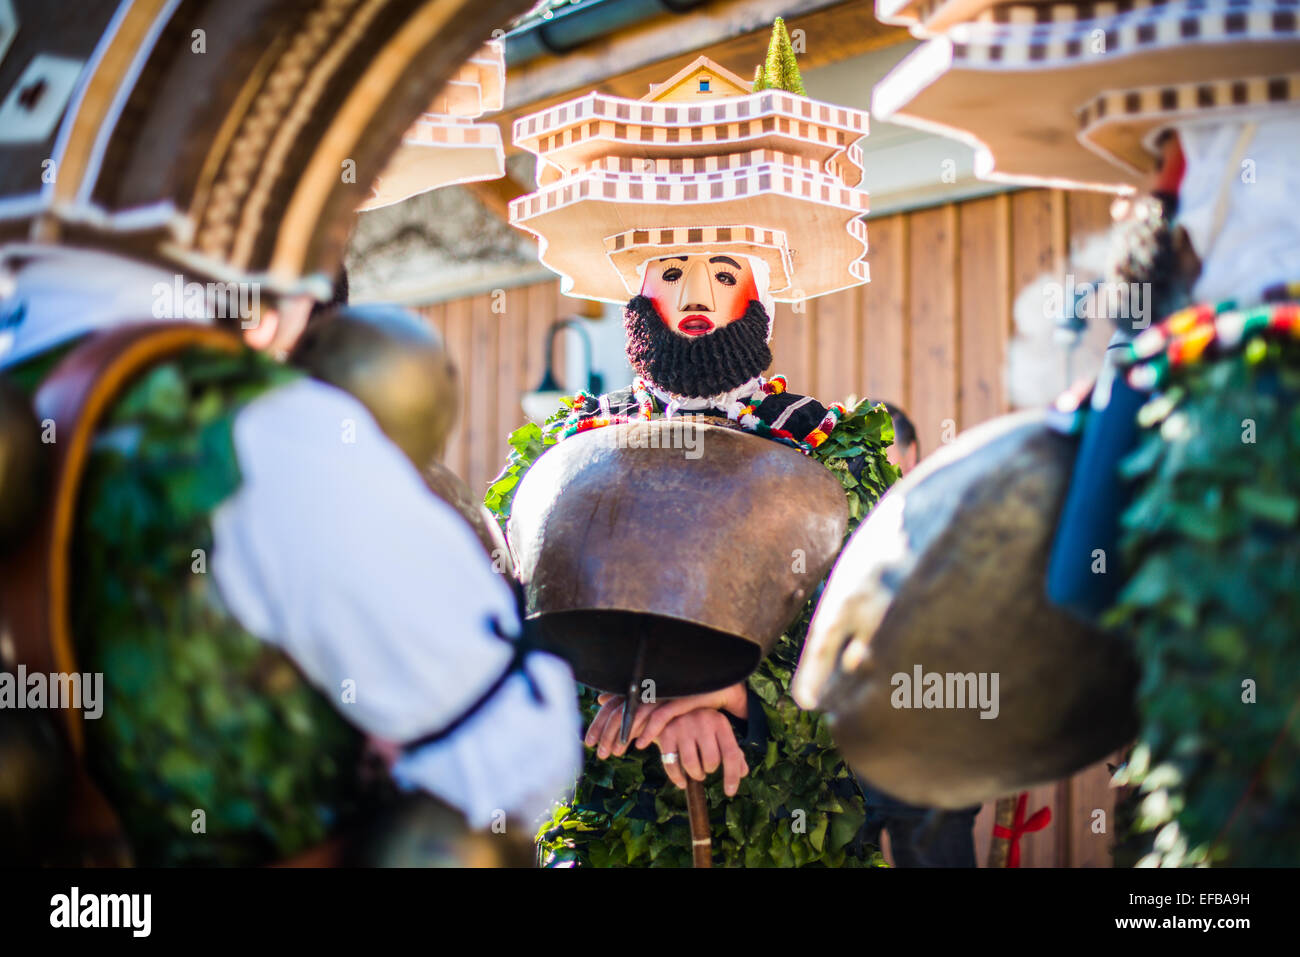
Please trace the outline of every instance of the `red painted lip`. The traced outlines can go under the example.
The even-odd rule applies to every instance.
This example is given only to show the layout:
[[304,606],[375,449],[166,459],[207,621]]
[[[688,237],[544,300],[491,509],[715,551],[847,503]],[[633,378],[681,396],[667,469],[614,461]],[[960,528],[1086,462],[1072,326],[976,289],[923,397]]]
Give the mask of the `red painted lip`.
[[714,328],[713,322],[702,315],[695,314],[687,317],[679,323],[678,330],[684,334],[691,336],[697,336],[706,334]]

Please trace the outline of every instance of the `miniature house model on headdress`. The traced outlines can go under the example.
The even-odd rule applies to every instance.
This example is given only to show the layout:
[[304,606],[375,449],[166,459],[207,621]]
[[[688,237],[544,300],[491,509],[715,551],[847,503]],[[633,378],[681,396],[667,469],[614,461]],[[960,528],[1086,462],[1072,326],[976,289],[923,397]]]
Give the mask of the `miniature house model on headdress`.
[[765,264],[773,300],[790,302],[818,296],[867,281],[866,193],[856,188],[862,177],[862,157],[856,142],[867,133],[867,113],[831,105],[783,89],[752,90],[749,82],[702,55],[637,101],[594,92],[515,121],[514,143],[537,156],[537,190],[510,203],[510,222],[538,237],[541,261],[562,277],[562,290],[570,296],[621,303],[638,294],[642,267],[649,259],[705,253],[743,255]]
[[499,128],[493,123],[475,122],[486,113],[502,110],[505,73],[503,46],[499,40],[489,41],[461,67],[417,121],[405,132],[400,146],[372,187],[372,194],[359,209],[363,211],[390,205],[443,186],[496,179],[504,175],[504,152]]
[[1079,3],[1019,0],[877,0],[877,14],[882,21],[909,26],[917,36],[930,37],[876,87],[872,104],[876,117],[966,140],[976,149],[976,173],[982,177],[1017,183],[1125,191],[1141,184],[1156,165],[1154,135],[1171,124],[1194,117],[1261,116],[1300,102],[1300,13],[1293,0],[1260,0]]

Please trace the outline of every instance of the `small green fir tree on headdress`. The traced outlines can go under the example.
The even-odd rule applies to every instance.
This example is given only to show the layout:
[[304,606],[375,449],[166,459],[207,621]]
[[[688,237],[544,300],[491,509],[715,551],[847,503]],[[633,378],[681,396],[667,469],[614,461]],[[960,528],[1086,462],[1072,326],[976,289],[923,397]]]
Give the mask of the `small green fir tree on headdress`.
[[782,18],[777,17],[774,23],[765,64],[761,73],[757,70],[752,92],[757,92],[764,89],[777,89],[803,96],[807,96],[798,67],[790,38]]

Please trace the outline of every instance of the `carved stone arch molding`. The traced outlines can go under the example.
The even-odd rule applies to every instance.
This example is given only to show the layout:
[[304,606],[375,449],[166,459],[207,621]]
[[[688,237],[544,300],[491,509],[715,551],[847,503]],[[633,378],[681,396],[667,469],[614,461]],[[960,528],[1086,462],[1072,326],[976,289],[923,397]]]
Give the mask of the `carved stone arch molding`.
[[[17,0],[19,18],[40,29],[20,30],[0,69],[4,97],[21,78],[21,62],[51,48],[86,62],[56,131],[46,143],[0,144],[0,235],[125,250],[176,266],[186,273],[226,279],[260,278],[273,289],[321,288],[338,267],[358,207],[406,130],[450,76],[491,34],[529,6],[531,0],[134,0],[85,4],[92,19],[69,25],[70,41],[58,19],[33,13],[49,0]],[[40,154],[53,158],[57,177],[41,182]]]

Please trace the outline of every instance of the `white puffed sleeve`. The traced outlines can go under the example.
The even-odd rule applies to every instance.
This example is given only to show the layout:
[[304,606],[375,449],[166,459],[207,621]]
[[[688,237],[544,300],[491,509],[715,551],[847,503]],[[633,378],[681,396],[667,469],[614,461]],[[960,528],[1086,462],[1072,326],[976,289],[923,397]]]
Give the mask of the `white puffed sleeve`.
[[[310,680],[358,729],[395,743],[409,742],[445,727],[500,677],[512,658],[512,646],[493,632],[493,619],[509,635],[519,631],[513,594],[497,574],[469,526],[452,508],[430,493],[416,470],[354,398],[327,385],[305,379],[274,390],[248,404],[235,418],[234,443],[244,482],[214,515],[212,570],[224,601],[246,629],[287,653]],[[427,790],[462,810],[476,827],[488,824],[499,811],[532,818],[573,784],[582,751],[575,687],[567,664],[537,652],[528,657],[528,671],[545,699],[537,703],[524,676],[516,673],[475,716],[450,737],[403,756],[393,770],[400,784]]]

